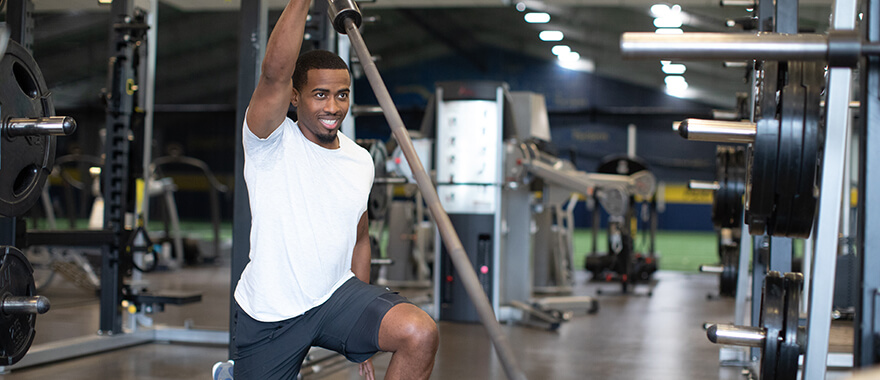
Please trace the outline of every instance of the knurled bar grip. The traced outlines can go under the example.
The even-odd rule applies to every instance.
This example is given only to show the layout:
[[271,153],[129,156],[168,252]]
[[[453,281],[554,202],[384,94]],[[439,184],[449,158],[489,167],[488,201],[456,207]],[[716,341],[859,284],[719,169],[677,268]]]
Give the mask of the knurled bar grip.
[[518,366],[509,343],[498,322],[488,299],[479,282],[478,278],[448,215],[443,208],[437,193],[417,154],[403,122],[359,32],[355,21],[350,17],[344,17],[345,30],[356,52],[360,62],[396,139],[410,167],[419,189],[434,218],[449,255],[469,297],[474,305],[482,323],[487,331],[497,352],[502,365],[509,379],[516,380],[527,380],[526,376]]

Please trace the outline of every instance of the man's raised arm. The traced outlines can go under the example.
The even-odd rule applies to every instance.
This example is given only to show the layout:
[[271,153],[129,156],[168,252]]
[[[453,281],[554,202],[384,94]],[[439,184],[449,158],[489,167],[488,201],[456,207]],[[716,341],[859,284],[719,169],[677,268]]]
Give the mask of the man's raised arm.
[[246,118],[248,127],[257,137],[266,138],[281,124],[285,117],[291,100],[292,92],[292,77],[303,40],[306,20],[311,0],[290,0],[282,13],[269,38],[258,84],[250,101],[249,108]]

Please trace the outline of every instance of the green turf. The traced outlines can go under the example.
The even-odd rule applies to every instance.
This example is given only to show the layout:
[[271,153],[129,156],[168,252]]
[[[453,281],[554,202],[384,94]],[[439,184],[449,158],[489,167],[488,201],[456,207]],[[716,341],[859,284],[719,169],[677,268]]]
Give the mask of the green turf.
[[[700,264],[713,264],[718,262],[717,243],[716,233],[711,231],[700,232],[666,231],[657,232],[656,245],[656,251],[659,258],[660,269],[664,270],[696,272]],[[576,229],[573,237],[575,268],[580,269],[584,268],[584,260],[591,250],[591,229]],[[179,223],[185,235],[192,238],[209,239],[213,236],[210,222],[183,220]],[[649,243],[645,234],[640,233],[635,240],[635,249],[639,252],[648,252]],[[226,221],[221,224],[221,239],[232,239],[231,222]],[[598,248],[599,252],[607,252],[607,247],[605,231],[600,231]],[[161,231],[165,226],[161,221],[151,221],[150,226],[151,231]],[[80,220],[76,222],[77,228],[86,228],[87,220]],[[67,220],[58,220],[58,228],[67,228]],[[36,223],[38,228],[46,228],[46,222],[39,219]],[[795,241],[795,252],[801,251],[802,245]],[[387,231],[382,240],[387,243]]]
[[[665,270],[697,272],[700,264],[714,264],[718,262],[717,241],[716,233],[711,231],[701,232],[669,231],[657,231],[655,252],[659,259],[659,268]],[[590,252],[592,248],[592,238],[590,229],[576,229],[574,233],[575,268],[583,268],[585,258]],[[649,248],[649,242],[646,235],[640,235],[635,240],[635,250],[639,252],[647,252]],[[601,231],[598,238],[597,248],[599,252],[607,252],[607,247],[605,231]]]

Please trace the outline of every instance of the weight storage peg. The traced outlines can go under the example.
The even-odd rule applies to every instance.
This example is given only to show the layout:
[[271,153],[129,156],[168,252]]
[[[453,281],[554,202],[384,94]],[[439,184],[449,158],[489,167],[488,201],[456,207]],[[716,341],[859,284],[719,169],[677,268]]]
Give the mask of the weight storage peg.
[[706,332],[710,341],[719,344],[761,348],[761,380],[796,380],[798,371],[798,359],[803,350],[806,335],[805,330],[798,326],[800,300],[804,281],[801,273],[787,273],[783,276],[779,272],[770,271],[765,278],[761,303],[760,326],[740,326],[719,324],[711,326]]
[[55,135],[73,133],[75,122],[70,118],[54,118],[54,108],[49,91],[38,65],[28,51],[14,41],[9,41],[6,51],[0,62],[0,127],[4,136],[0,141],[0,215],[12,217],[22,215],[39,200],[47,178],[53,166],[55,154]]
[[28,136],[70,136],[76,131],[76,122],[72,117],[66,116],[51,116],[49,117],[27,118],[12,118],[7,120],[2,126],[3,135],[8,138]]
[[0,246],[1,255],[0,260],[0,365],[12,365],[22,359],[34,341],[36,314],[42,314],[48,311],[50,306],[49,300],[45,297],[36,295],[32,266],[21,251],[11,246]]

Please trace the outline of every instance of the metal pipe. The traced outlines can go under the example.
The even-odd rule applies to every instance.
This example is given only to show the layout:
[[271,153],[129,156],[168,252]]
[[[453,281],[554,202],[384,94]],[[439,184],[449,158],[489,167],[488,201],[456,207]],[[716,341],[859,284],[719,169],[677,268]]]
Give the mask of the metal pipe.
[[763,347],[766,336],[766,332],[763,328],[748,326],[740,326],[721,324],[717,324],[709,327],[707,334],[709,340],[713,343],[725,345],[731,345],[749,347]]
[[688,189],[695,190],[709,190],[716,191],[720,189],[720,185],[718,182],[712,181],[690,180],[688,184]]
[[416,152],[405,126],[358,30],[354,18],[344,17],[345,32],[349,37],[370,84],[385,114],[386,119],[410,167],[421,193],[433,216],[440,234],[464,287],[492,341],[507,376],[513,380],[525,380],[526,376],[518,365],[510,345],[495,315],[489,300],[481,286],[478,278],[448,215],[443,208],[438,195],[430,177],[424,168]]
[[715,120],[691,119],[686,119],[678,126],[678,132],[683,138],[694,141],[704,141],[726,143],[749,143],[754,142],[756,131],[756,123],[746,122]]
[[74,133],[76,129],[76,122],[72,117],[66,116],[52,116],[50,117],[28,118],[11,118],[3,127],[4,132],[7,137],[32,136],[68,136]]
[[828,37],[823,34],[729,33],[688,33],[676,35],[666,35],[647,32],[627,32],[622,35],[620,45],[622,57],[631,59],[638,58],[693,60],[711,60],[726,61],[751,59],[781,61],[819,61],[826,60],[828,56]]
[[50,307],[50,303],[48,298],[43,296],[24,297],[18,296],[10,296],[3,299],[2,304],[0,304],[0,310],[4,314],[43,314],[48,311]]

